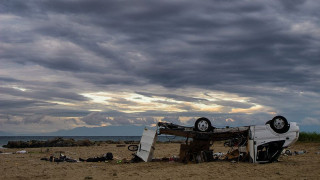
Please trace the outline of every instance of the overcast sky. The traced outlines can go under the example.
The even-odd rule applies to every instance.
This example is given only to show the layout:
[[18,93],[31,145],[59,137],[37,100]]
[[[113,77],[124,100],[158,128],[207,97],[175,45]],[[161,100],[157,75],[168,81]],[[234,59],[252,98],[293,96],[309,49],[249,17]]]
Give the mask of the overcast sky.
[[215,126],[232,126],[254,124],[263,124],[276,115],[283,115],[290,121],[298,122],[302,126],[320,127],[320,2],[316,0],[285,0],[255,1],[244,0],[186,1],[167,0],[162,1],[86,0],[2,0],[0,6],[0,131],[24,133],[47,132],[83,126],[92,127],[114,125],[151,125],[160,120],[187,125],[192,125],[196,118],[204,116],[209,118]]

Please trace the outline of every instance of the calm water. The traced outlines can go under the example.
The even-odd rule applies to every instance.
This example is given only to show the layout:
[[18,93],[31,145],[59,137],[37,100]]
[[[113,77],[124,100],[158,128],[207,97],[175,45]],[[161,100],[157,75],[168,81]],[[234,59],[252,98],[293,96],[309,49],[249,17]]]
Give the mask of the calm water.
[[[44,141],[58,137],[63,137],[64,139],[68,139],[73,138],[71,139],[79,140],[88,139],[92,141],[105,141],[109,140],[118,141],[140,141],[141,137],[142,136],[0,136],[0,148],[8,143],[8,141],[22,141],[39,140]],[[183,140],[186,139],[182,137],[168,136],[158,136],[158,141],[164,142],[169,141]]]

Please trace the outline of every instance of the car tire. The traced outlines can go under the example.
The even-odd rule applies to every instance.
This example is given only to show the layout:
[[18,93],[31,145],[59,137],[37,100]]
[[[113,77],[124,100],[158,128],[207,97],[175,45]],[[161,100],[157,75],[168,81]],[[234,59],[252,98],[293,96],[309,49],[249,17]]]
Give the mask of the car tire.
[[129,151],[137,151],[139,147],[138,145],[130,145],[127,147]]
[[211,131],[212,128],[210,120],[206,119],[208,118],[203,117],[198,119],[197,119],[195,123],[195,130],[201,132],[207,132]]
[[289,130],[290,126],[290,125],[285,117],[281,116],[275,116],[270,122],[270,127],[277,133],[285,133]]

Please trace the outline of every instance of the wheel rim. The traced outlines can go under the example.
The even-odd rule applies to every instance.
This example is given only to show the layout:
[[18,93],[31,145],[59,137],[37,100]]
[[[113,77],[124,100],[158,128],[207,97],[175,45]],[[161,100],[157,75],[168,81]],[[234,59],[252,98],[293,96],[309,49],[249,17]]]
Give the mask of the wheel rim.
[[209,126],[208,122],[207,122],[203,120],[199,122],[198,125],[198,129],[201,131],[206,131],[209,127]]
[[279,118],[278,118],[274,120],[274,127],[277,129],[282,129],[285,125],[285,123],[283,119]]

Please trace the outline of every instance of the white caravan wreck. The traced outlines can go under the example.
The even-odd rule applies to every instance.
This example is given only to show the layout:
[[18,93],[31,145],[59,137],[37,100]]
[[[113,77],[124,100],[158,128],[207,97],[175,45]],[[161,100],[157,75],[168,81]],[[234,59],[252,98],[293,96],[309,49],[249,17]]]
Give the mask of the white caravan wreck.
[[[137,149],[136,155],[146,162],[151,161],[153,154],[155,142],[158,135],[165,134],[186,137],[186,144],[181,144],[179,158],[181,162],[196,161],[210,161],[214,160],[213,153],[210,149],[214,141],[225,141],[225,146],[229,146],[233,149],[226,155],[226,159],[236,159],[239,161],[246,161],[254,163],[265,163],[277,161],[283,149],[288,147],[297,141],[299,136],[299,128],[296,122],[288,122],[286,118],[282,116],[276,116],[271,120],[267,121],[265,125],[258,125],[235,127],[217,128],[211,125],[211,123],[208,119],[203,117],[198,119],[195,123],[194,127],[187,127],[165,122],[159,122],[157,125],[157,131],[147,130],[145,129],[140,143]],[[192,141],[188,140],[192,137]]]

